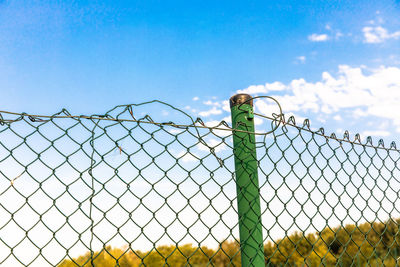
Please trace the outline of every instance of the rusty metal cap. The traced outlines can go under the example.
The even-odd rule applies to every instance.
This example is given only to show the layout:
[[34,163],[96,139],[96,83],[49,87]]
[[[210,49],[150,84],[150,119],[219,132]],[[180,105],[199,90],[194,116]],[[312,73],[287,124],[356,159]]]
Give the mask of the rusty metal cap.
[[236,94],[230,98],[230,107],[232,108],[234,106],[239,105],[245,103],[251,106],[253,106],[253,101],[252,97],[248,94]]

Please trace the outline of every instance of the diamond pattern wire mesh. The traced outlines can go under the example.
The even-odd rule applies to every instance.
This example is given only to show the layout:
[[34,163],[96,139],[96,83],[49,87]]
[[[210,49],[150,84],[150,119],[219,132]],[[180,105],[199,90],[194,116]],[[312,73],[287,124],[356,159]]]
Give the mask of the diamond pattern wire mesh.
[[[31,116],[24,114],[7,114],[11,119],[1,117],[0,136],[0,266],[140,266],[240,266],[240,252],[236,190],[232,141],[232,130],[223,123],[215,127],[207,127],[198,119],[194,125],[175,125],[171,123],[157,123],[147,116],[137,120],[133,115],[131,106],[119,106],[103,116],[72,116],[65,111],[51,116]],[[370,139],[362,145],[358,136],[350,143],[347,132],[342,140],[325,136],[322,128],[317,132],[310,131],[308,120],[302,127],[296,126],[294,118],[290,118],[271,134],[256,136],[265,261],[267,266],[395,266],[399,253],[399,208],[400,171],[397,165],[400,153],[393,144],[386,149],[381,141],[375,148]],[[105,258],[111,259],[111,265],[100,265]]]

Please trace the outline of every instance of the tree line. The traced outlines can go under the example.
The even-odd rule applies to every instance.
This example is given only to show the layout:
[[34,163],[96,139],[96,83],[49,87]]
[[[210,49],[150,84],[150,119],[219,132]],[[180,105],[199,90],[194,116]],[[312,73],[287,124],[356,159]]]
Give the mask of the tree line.
[[[322,231],[305,234],[301,232],[297,232],[276,241],[269,241],[264,244],[264,253],[266,266],[357,266],[396,266],[396,262],[400,255],[400,219],[390,219],[384,222],[363,223],[358,225],[350,224],[333,228],[327,226]],[[227,266],[240,266],[240,245],[236,240],[222,242],[216,250],[205,246],[198,247],[188,244],[178,246],[174,245],[165,245],[156,247],[149,251],[132,250],[125,248],[114,248],[107,246],[100,252],[95,253],[93,263],[97,267],[119,266],[123,267],[150,266],[214,266],[218,267]],[[83,266],[92,266],[89,252],[76,258],[65,260],[58,266],[62,267]]]

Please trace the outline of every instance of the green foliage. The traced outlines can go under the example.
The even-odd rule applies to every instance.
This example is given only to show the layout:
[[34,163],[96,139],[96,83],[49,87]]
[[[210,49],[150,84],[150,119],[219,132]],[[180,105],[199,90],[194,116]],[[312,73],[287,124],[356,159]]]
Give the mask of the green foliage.
[[319,265],[332,266],[336,265],[343,266],[396,266],[396,261],[400,254],[400,242],[399,227],[400,219],[395,220],[390,219],[386,222],[365,223],[358,225],[351,224],[334,228],[326,227],[320,232],[305,235],[301,233],[297,232],[293,234],[275,242],[269,242],[263,247],[267,265],[272,266],[279,266],[287,264],[291,266],[321,266]]
[[[264,246],[264,253],[267,266],[332,266],[336,265],[343,266],[396,266],[396,260],[400,255],[400,238],[399,229],[400,219],[395,220],[391,219],[385,222],[364,223],[359,225],[350,224],[333,228],[327,227],[320,232],[305,234],[298,231],[275,242],[269,241]],[[94,253],[94,265],[98,267],[119,266],[123,267],[150,266],[193,266],[197,267],[210,265],[219,267],[228,266],[240,266],[240,249],[237,241],[223,241],[217,249],[208,248],[204,246],[196,247],[190,244],[179,246],[170,245],[158,247],[146,252],[135,251],[108,247],[99,252]],[[83,266],[91,266],[90,253],[86,254],[77,258],[64,261],[58,266],[62,267]]]

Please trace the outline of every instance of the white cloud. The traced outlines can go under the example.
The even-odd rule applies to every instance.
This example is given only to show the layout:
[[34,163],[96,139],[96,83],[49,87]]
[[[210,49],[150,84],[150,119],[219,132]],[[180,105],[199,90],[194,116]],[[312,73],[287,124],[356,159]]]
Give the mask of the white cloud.
[[389,33],[388,30],[380,26],[373,27],[367,26],[362,29],[364,36],[364,42],[367,43],[381,43],[388,39],[398,39],[400,36],[400,31],[392,32],[394,33]]
[[194,153],[190,153],[186,151],[182,151],[177,154],[176,158],[181,158],[179,159],[183,161],[184,162],[194,162],[199,160],[192,154]]
[[337,121],[341,121],[342,119],[343,118],[339,115],[336,115],[332,118]]
[[262,125],[264,123],[264,119],[262,119],[259,117],[255,116],[254,119],[254,125],[257,126]]
[[231,123],[231,116],[227,116],[223,118],[222,119],[222,120],[228,123]]
[[377,129],[379,129],[383,130],[388,128],[389,126],[389,125],[388,121],[384,121],[380,123],[377,127]]
[[272,117],[272,114],[275,113],[279,113],[279,111],[276,104],[273,104],[269,102],[259,99],[257,100],[256,100],[254,104],[255,108],[255,112],[259,112],[263,115],[270,117]]
[[326,123],[326,119],[320,116],[316,118],[318,119],[317,120],[322,123]]
[[357,119],[357,118],[364,117],[368,116],[368,115],[367,111],[363,110],[360,108],[356,108],[353,112],[353,117]]
[[[337,73],[333,74],[324,71],[320,81],[312,82],[308,82],[302,78],[293,80],[287,84],[277,83],[282,85],[283,90],[277,95],[270,93],[269,95],[277,99],[286,113],[291,112],[297,113],[299,112],[303,113],[312,112],[320,115],[327,114],[331,116],[333,112],[337,113],[342,110],[346,109],[346,113],[355,118],[369,116],[373,116],[388,119],[400,129],[400,118],[398,115],[400,112],[400,90],[400,68],[396,67],[386,67],[382,66],[375,69],[368,69],[365,67],[352,67],[345,65],[339,65]],[[265,114],[269,115],[273,112],[277,113],[276,106],[273,110],[274,105],[270,105],[264,100],[257,100],[255,106]]]
[[[206,100],[208,101],[204,101],[203,104],[210,106],[214,106],[219,108],[223,107],[224,101],[216,101]],[[215,98],[214,96],[211,98]]]
[[238,89],[237,93],[246,93],[252,95],[254,95],[260,93],[267,93],[273,91],[282,91],[287,88],[286,87],[283,83],[277,81],[272,83],[267,83],[264,85],[252,85],[245,89],[239,90]]
[[328,40],[329,38],[327,34],[314,34],[316,33],[309,35],[308,38],[310,41],[317,42],[323,42]]
[[267,90],[264,85],[252,85],[247,88],[242,90],[238,90],[238,93],[257,94],[258,93],[266,93],[267,91]]
[[208,105],[214,105],[214,102],[210,100],[206,100],[208,101],[204,101],[203,104]]
[[306,59],[306,57],[304,56],[300,56],[296,57],[297,61],[300,63],[305,63]]
[[[252,85],[245,89],[236,91],[240,93],[249,93],[254,96],[258,94],[266,94],[273,97],[279,101],[285,114],[296,114],[297,121],[301,121],[300,116],[308,116],[317,115],[320,121],[325,121],[329,118],[338,121],[351,118],[355,121],[361,118],[374,117],[384,119],[394,126],[393,128],[400,132],[400,104],[400,67],[393,66],[389,67],[383,66],[372,69],[365,66],[352,67],[347,65],[339,65],[337,72],[322,72],[320,80],[310,82],[301,77],[285,83],[277,81],[259,85]],[[212,126],[219,123],[221,118],[229,114],[230,109],[228,100],[220,101],[210,100],[202,103],[210,108],[198,114],[203,117],[215,116],[206,124]],[[256,99],[254,103],[256,112],[269,116],[273,113],[280,113],[276,104],[265,99]],[[387,130],[374,127],[374,130]],[[256,124],[262,124],[257,119]],[[221,136],[226,133],[221,131]],[[380,136],[385,136],[382,131]]]
[[211,120],[213,121],[209,121],[205,122],[205,125],[209,127],[216,127],[219,123],[220,125],[220,121],[218,120]]
[[[333,35],[336,41],[345,35],[339,30],[334,30],[330,24],[326,24],[325,27],[326,30],[331,32],[330,35],[331,36],[333,37]],[[329,35],[322,37],[321,36],[320,34],[319,37],[322,38],[327,38],[326,40],[315,40],[318,41],[325,41],[329,39],[331,37],[327,36]],[[318,35],[314,35],[315,38],[318,39],[318,36]]]
[[196,96],[191,99],[194,101],[198,101],[199,99],[200,98]]
[[390,135],[390,132],[382,130],[379,130],[375,131],[365,131],[360,134],[360,135],[362,138],[366,138],[366,137],[370,136],[385,137]]
[[[374,20],[370,20],[366,23],[373,25],[379,24],[383,24],[384,22],[383,18],[379,17],[378,17]],[[376,14],[380,15],[379,14],[378,11]]]
[[175,128],[168,130],[168,132],[174,135],[176,135],[185,131],[184,129],[180,129]]
[[283,83],[279,82],[275,82],[271,83],[266,83],[265,86],[266,90],[269,91],[281,91],[285,89],[286,87]]
[[228,100],[226,100],[222,102],[222,109],[227,112],[230,112],[230,105]]
[[342,37],[344,36],[342,32],[338,31],[335,33],[335,36],[336,40],[337,40]]
[[222,110],[217,108],[218,107],[213,106],[210,110],[199,112],[199,115],[202,117],[207,117],[213,115],[217,115],[222,114]]

